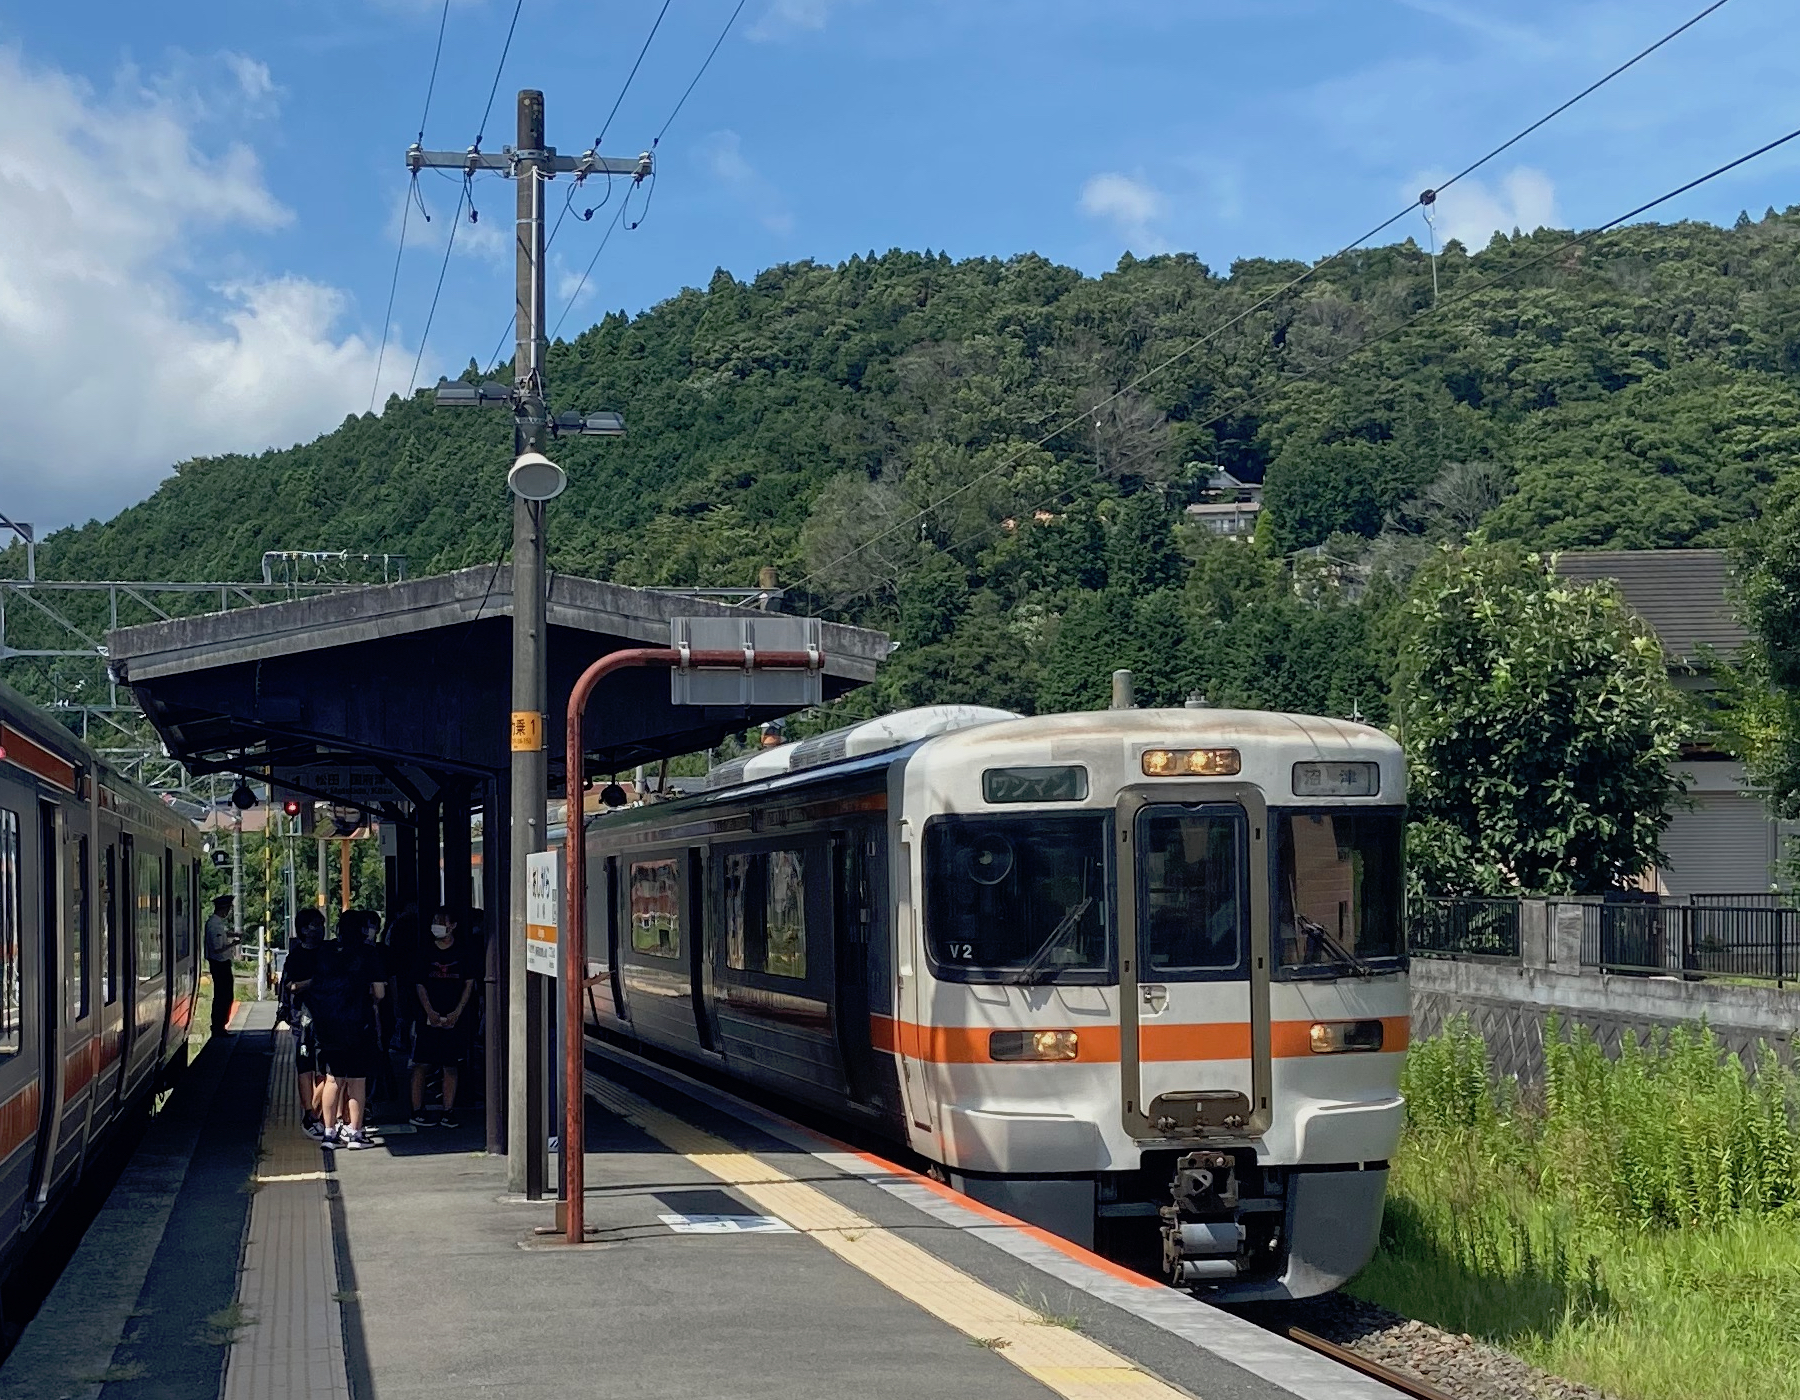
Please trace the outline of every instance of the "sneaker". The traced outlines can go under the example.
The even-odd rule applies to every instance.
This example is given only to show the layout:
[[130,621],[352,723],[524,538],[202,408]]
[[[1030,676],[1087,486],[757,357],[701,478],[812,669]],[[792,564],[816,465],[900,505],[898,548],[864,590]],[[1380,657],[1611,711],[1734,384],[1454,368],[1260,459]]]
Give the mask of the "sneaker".
[[441,1128],[454,1129],[459,1126],[457,1120],[446,1110],[437,1120],[436,1125]]
[[424,1127],[433,1126],[434,1120],[423,1112],[413,1113],[409,1120],[410,1123],[418,1127]]
[[319,1142],[323,1142],[327,1136],[321,1121],[316,1119],[303,1124],[303,1130],[306,1135]]
[[364,1130],[346,1134],[341,1140],[340,1146],[348,1150],[354,1150],[370,1148],[375,1145]]
[[319,1134],[316,1139],[322,1148],[331,1149],[343,1146],[343,1139],[337,1129],[325,1129],[321,1127]]

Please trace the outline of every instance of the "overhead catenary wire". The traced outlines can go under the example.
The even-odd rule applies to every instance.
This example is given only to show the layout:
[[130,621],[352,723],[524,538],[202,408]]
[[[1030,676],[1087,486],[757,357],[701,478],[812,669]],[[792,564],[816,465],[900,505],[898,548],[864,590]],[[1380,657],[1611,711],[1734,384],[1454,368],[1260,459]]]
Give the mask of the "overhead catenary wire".
[[653,140],[653,149],[673,124],[686,102],[704,75],[732,28],[747,0],[739,0],[692,80],[684,91]]
[[597,152],[601,147],[612,122],[623,102],[657,32],[673,0],[665,0],[614,102],[593,143],[593,147]]
[[[382,325],[382,333],[371,391],[369,411],[374,412],[385,360],[385,349],[391,334],[392,315],[409,225],[411,208],[415,200],[419,200],[421,211],[429,221],[417,192],[417,174],[412,177],[402,220]],[[450,0],[444,1],[416,142],[422,145],[440,64]]]
[[[1211,427],[1277,396],[1295,384],[1317,378],[1351,358],[1395,338],[1416,325],[1461,302],[1529,272],[1698,187],[1800,138],[1799,127],[1592,228],[1563,239],[1538,255],[1497,271],[1495,275],[1466,286],[1460,285],[1429,306],[1325,360],[1280,378],[1276,384],[1239,400],[1209,418],[1193,421],[1187,425],[1192,431]],[[946,549],[964,548],[1000,527],[991,524],[947,544]],[[1059,490],[1022,509],[1041,509],[1068,494],[1072,487]],[[836,564],[815,571],[791,587],[797,588]]]
[[1096,413],[1188,357],[1245,320],[1311,280],[1414,211],[1434,203],[1437,195],[1548,123],[1723,6],[1729,0],[1713,0],[1706,7],[1550,111],[1458,171],[1435,188],[1424,191],[1408,205],[1206,333],[1194,339],[1113,392],[1062,421],[1028,445],[950,491],[945,496],[883,529],[832,561],[811,571],[790,587],[798,589],[822,573],[828,573],[895,532],[915,526],[977,484],[1010,468],[1031,451],[1045,446],[1060,435],[1092,418]]

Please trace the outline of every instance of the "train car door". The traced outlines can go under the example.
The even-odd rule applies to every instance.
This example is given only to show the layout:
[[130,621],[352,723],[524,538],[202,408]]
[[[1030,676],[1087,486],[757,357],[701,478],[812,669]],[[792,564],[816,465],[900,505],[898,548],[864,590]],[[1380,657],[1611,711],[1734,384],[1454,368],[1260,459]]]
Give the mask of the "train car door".
[[914,843],[908,839],[894,843],[894,924],[898,1002],[895,1040],[902,1067],[902,1086],[909,1117],[914,1128],[931,1134],[935,1119],[932,1086],[932,1067],[924,1058],[926,1032],[925,1021],[930,1016],[922,995],[924,968],[913,863]]
[[60,979],[56,974],[64,965],[61,942],[63,878],[61,869],[62,813],[57,803],[38,801],[38,898],[35,905],[39,934],[35,947],[39,986],[36,993],[40,1074],[39,1110],[26,1204],[27,1214],[36,1210],[47,1200],[57,1156],[58,1130],[66,1083],[61,1042],[63,1019]]
[[41,1013],[42,942],[36,931],[41,903],[38,812],[35,791],[0,776],[0,1249],[4,1249],[22,1217],[35,1166],[35,1149],[41,1121]]
[[1120,957],[1121,1072],[1124,1125],[1139,1139],[1214,1137],[1241,1139],[1265,1132],[1270,1118],[1269,907],[1266,810],[1256,789],[1236,783],[1127,795],[1119,802],[1116,824]]

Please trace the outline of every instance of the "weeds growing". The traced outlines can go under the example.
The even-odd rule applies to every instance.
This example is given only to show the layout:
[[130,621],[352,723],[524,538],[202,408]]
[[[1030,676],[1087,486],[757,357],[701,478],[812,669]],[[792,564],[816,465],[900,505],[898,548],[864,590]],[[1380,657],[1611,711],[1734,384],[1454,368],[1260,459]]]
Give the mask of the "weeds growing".
[[1703,1026],[1677,1030],[1608,1058],[1587,1034],[1550,1023],[1542,1097],[1523,1097],[1514,1081],[1493,1079],[1482,1040],[1462,1022],[1412,1048],[1405,1077],[1409,1124],[1395,1166],[1380,1253],[1349,1291],[1452,1330],[1485,1337],[1551,1370],[1634,1400],[1733,1400],[1800,1394],[1800,1084],[1766,1052],[1754,1077]]

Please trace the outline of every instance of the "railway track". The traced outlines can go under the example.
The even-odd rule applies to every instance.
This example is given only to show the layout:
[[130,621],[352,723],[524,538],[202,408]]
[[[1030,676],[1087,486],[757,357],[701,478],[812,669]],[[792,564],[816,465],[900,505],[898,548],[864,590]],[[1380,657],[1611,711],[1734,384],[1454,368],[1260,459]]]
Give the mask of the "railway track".
[[1457,1400],[1449,1393],[1430,1383],[1367,1358],[1339,1344],[1329,1341],[1299,1327],[1288,1327],[1283,1332],[1289,1339],[1383,1383],[1416,1400]]

